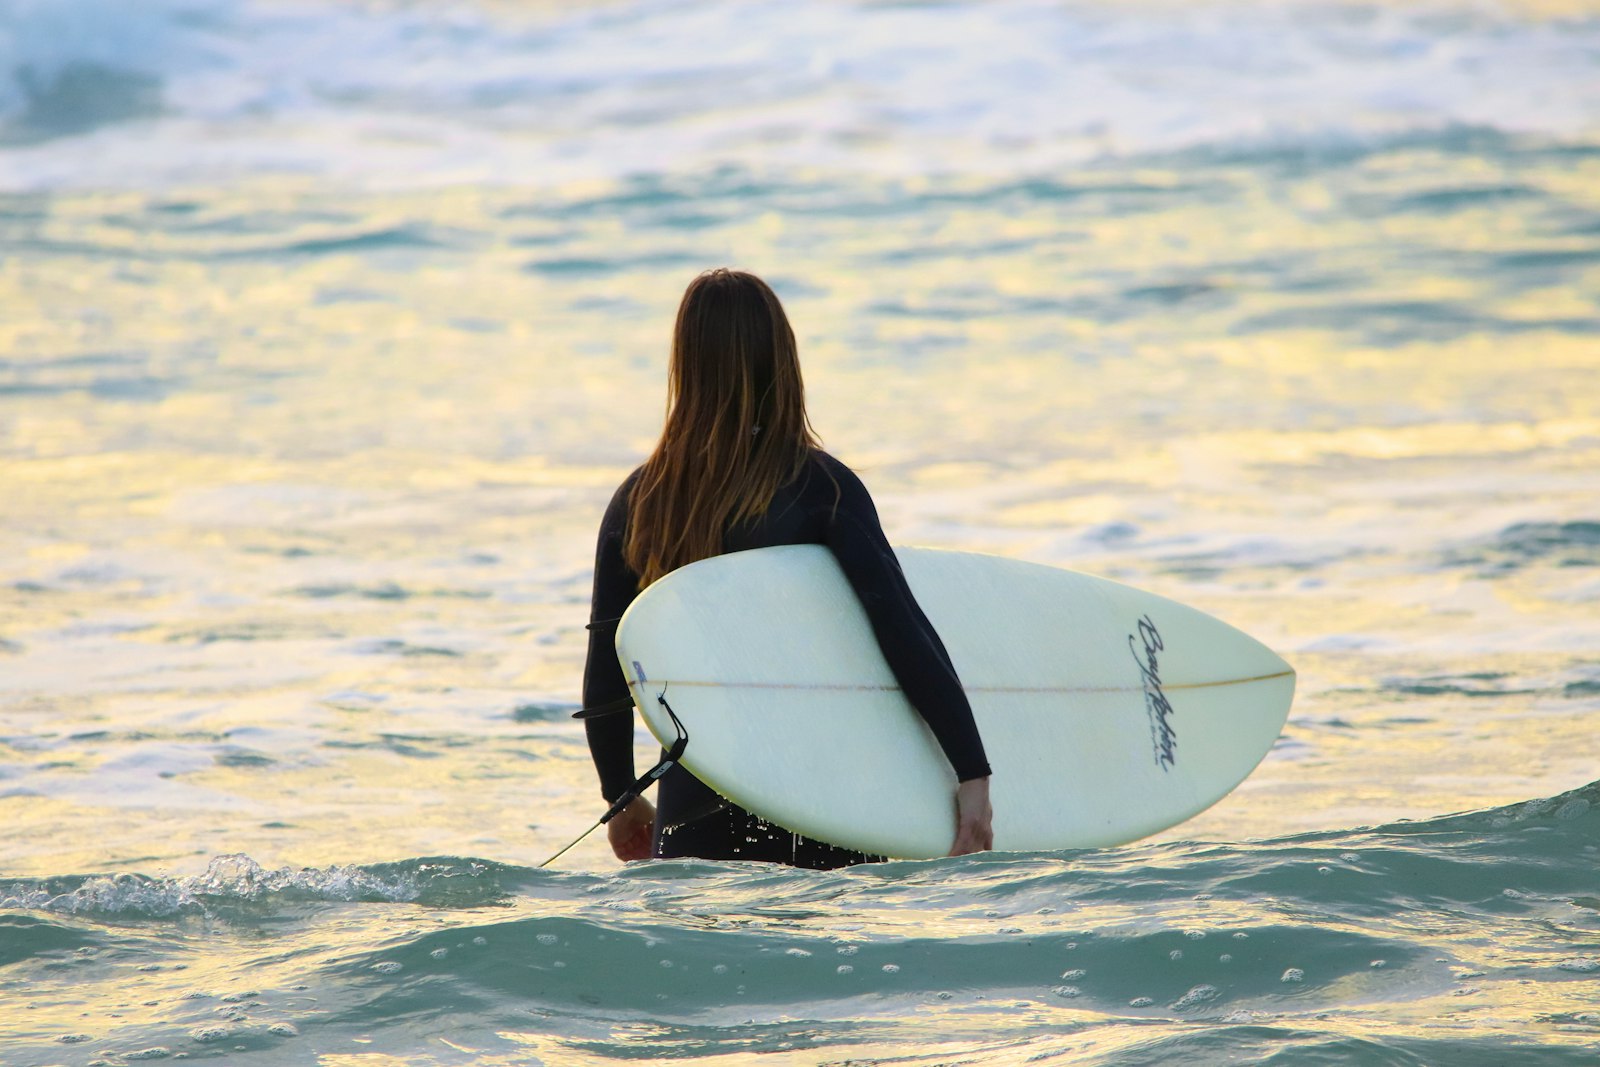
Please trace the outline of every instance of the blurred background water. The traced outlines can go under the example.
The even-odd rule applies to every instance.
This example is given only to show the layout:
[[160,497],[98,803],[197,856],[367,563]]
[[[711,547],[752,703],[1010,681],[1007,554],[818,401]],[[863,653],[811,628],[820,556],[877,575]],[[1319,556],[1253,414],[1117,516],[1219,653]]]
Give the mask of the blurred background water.
[[[1600,1058],[1600,795],[1593,753],[1600,678],[1600,12],[1579,3],[893,3],[0,0],[0,952],[0,1063],[118,1063],[165,1058],[328,1065],[597,1063],[644,1058],[777,1063],[1593,1064]],[[621,867],[591,838],[547,872],[533,868],[599,814],[576,705],[594,528],[608,495],[659,430],[670,317],[689,278],[722,263],[767,276],[797,324],[817,428],[874,491],[892,540],[987,551],[1101,573],[1198,605],[1266,640],[1300,669],[1300,694],[1283,740],[1239,792],[1189,824],[1127,849],[885,865],[832,874],[683,862]]]

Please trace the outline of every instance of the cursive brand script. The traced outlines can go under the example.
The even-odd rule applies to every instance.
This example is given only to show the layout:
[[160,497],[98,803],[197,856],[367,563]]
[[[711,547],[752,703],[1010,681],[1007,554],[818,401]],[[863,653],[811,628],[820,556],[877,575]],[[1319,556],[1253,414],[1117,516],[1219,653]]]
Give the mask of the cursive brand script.
[[1159,669],[1158,653],[1164,650],[1163,640],[1153,622],[1147,614],[1138,622],[1136,634],[1128,634],[1129,648],[1141,673],[1145,702],[1149,721],[1155,761],[1165,771],[1175,764],[1176,735],[1171,720],[1173,707],[1163,691]]

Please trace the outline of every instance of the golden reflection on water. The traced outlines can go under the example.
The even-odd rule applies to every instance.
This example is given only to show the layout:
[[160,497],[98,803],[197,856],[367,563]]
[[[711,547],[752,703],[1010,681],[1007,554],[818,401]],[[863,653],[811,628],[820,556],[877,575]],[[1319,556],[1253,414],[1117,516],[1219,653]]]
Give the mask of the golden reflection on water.
[[[107,871],[189,876],[231,852],[298,871],[444,854],[532,866],[586,829],[600,805],[581,730],[566,717],[578,698],[595,519],[660,427],[667,334],[682,285],[703,266],[742,265],[773,281],[798,327],[816,423],[832,449],[863,471],[894,540],[996,552],[1106,574],[1212,611],[1284,652],[1300,672],[1296,709],[1279,745],[1241,789],[1152,848],[1074,856],[1069,875],[1109,871],[1172,886],[998,911],[987,906],[983,860],[881,907],[830,905],[834,883],[773,908],[782,873],[729,878],[700,901],[637,894],[613,912],[569,881],[524,883],[491,906],[303,905],[291,892],[254,914],[246,893],[172,917],[37,912],[105,952],[31,944],[43,983],[25,976],[10,1029],[88,1056],[169,1031],[227,1059],[221,1037],[195,1036],[264,991],[257,1024],[294,1016],[309,1039],[281,1047],[333,1067],[416,1062],[612,1062],[624,1041],[697,1063],[758,1050],[766,1063],[814,1064],[822,1046],[903,1063],[1147,1055],[1152,1036],[1385,1044],[1456,1039],[1579,1054],[1595,1047],[1594,976],[1559,966],[1559,953],[1592,953],[1594,898],[1530,898],[1510,854],[1538,836],[1483,838],[1478,900],[1409,880],[1393,840],[1351,829],[1552,795],[1594,779],[1600,454],[1600,158],[1589,144],[1554,145],[1467,129],[1361,144],[1290,142],[1014,179],[967,175],[897,181],[814,171],[633,180],[355,192],[292,176],[223,187],[4,197],[0,220],[0,792],[7,879]],[[950,967],[947,989],[817,985],[772,1001],[624,1020],[575,1005],[553,1037],[520,987],[481,986],[495,1035],[425,1018],[438,974],[375,978],[368,956],[452,927],[506,936],[496,961],[523,968],[516,928],[579,912],[629,936],[742,927],[715,950],[760,952],[792,935],[819,949],[937,942],[979,958],[998,944],[1170,934],[1203,978],[1226,985],[1232,936],[1389,940],[1427,952],[1297,984],[1277,959],[1261,993],[1214,1012],[991,984]],[[1211,842],[1255,842],[1218,898],[1191,892]],[[1271,890],[1276,873],[1379,887],[1352,896]],[[562,859],[565,870],[618,871],[598,834]],[[1599,10],[1592,2],[1523,0],[1512,7],[1553,21]],[[1348,856],[1278,837],[1333,828]],[[655,866],[616,879],[708,880]],[[1025,857],[994,876],[1026,883]],[[1164,951],[1138,973],[1158,985]]]
[[[1382,678],[1508,668],[1511,649],[1559,676],[1594,632],[1590,601],[1564,595],[1568,575],[1538,567],[1492,576],[1441,564],[1441,554],[1519,522],[1591,518],[1600,460],[1600,351],[1593,332],[1600,267],[1556,260],[1525,277],[1474,265],[1574,247],[1539,212],[1600,213],[1600,161],[1519,162],[1516,179],[1542,195],[1453,213],[1378,209],[1408,195],[1506,180],[1505,162],[1400,148],[1334,169],[1275,174],[1245,164],[1063,175],[1055,192],[1034,200],[969,179],[816,190],[840,203],[818,209],[774,192],[746,211],[708,202],[709,220],[686,226],[613,198],[628,190],[604,183],[546,193],[470,188],[336,198],[291,182],[182,194],[197,207],[175,225],[142,193],[62,195],[48,201],[26,256],[0,263],[0,346],[26,370],[0,424],[6,711],[14,723],[7,761],[44,764],[42,793],[13,800],[14,874],[154,863],[185,870],[226,849],[268,863],[356,862],[450,850],[534,863],[589,823],[595,793],[577,729],[564,721],[516,723],[515,706],[576,699],[592,526],[610,490],[660,427],[666,334],[681,285],[701,266],[732,262],[771,276],[800,330],[816,423],[833,449],[864,472],[896,540],[996,551],[1104,573],[1198,604],[1285,650],[1301,669],[1301,693],[1285,746],[1228,802],[1168,836],[1261,836],[1523,799],[1585,782],[1585,702],[1388,696]],[[120,763],[131,731],[159,750],[160,774]],[[593,840],[571,855],[580,866],[610,864]]]

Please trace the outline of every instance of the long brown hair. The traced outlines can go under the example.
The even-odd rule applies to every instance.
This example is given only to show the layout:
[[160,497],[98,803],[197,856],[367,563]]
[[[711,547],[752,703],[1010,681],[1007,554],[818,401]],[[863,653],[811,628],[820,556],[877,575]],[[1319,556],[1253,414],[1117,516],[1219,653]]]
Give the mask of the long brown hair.
[[686,289],[677,313],[670,363],[666,420],[661,438],[642,468],[631,492],[624,558],[639,576],[641,589],[677,567],[721,553],[725,528],[764,514],[778,489],[798,475],[812,450],[820,445],[805,412],[803,384],[794,334],[776,294],[754,274],[720,268],[699,274]]

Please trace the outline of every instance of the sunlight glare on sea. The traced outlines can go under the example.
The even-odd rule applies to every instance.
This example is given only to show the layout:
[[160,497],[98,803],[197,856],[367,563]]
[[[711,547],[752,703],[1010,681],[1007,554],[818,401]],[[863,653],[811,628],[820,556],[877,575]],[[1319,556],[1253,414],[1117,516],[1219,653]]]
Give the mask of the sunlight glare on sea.
[[[233,1063],[567,1064],[668,1056],[694,1062],[893,1062],[1588,1064],[1600,1057],[1595,729],[1600,683],[1600,14],[1585,4],[934,3],[348,3],[335,0],[0,0],[0,901],[0,1061],[25,1065],[211,1056]],[[1102,574],[1198,606],[1260,638],[1296,665],[1300,688],[1284,737],[1240,790],[1195,820],[1127,849],[894,864],[830,874],[687,861],[621,867],[595,834],[545,872],[534,868],[601,813],[576,708],[596,524],[610,494],[659,432],[671,317],[688,279],[716,264],[759,272],[781,295],[798,332],[814,422],[829,448],[863,475],[893,541],[989,552]]]

